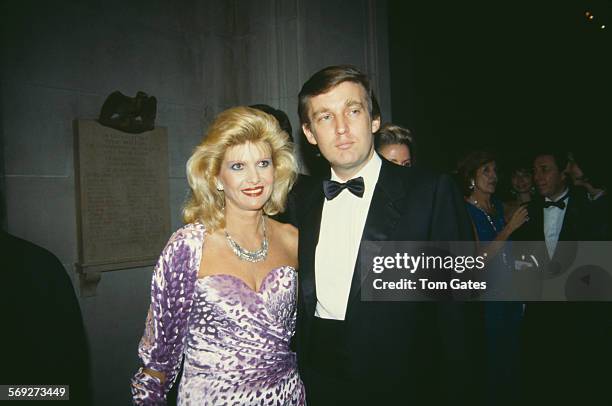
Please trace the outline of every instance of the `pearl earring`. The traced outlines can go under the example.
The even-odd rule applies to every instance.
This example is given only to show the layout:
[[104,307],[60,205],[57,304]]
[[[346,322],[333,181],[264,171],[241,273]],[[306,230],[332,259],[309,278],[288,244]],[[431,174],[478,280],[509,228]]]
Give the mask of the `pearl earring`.
[[475,183],[474,179],[471,179],[470,182],[469,189],[473,190],[475,187]]

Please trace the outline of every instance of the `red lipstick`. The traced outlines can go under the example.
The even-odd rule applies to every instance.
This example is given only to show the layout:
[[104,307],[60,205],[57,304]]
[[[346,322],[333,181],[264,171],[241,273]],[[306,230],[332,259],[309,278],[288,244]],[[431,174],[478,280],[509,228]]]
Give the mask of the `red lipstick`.
[[249,188],[243,189],[241,191],[242,193],[250,197],[257,197],[263,194],[264,188],[263,186],[258,186],[256,187]]

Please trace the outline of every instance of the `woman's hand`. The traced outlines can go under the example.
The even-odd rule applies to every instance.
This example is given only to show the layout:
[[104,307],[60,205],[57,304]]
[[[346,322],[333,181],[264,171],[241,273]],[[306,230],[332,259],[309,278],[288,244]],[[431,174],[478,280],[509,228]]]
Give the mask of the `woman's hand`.
[[528,209],[524,206],[520,206],[514,213],[508,222],[507,227],[509,235],[525,223],[528,219]]

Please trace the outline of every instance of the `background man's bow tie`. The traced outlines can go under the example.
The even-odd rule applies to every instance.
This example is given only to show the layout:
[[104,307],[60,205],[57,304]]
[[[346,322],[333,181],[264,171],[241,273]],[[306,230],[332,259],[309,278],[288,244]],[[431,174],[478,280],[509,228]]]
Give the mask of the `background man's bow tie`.
[[563,210],[566,206],[565,200],[566,200],[568,196],[566,193],[566,195],[554,202],[552,201],[545,201],[544,204],[544,208],[548,208],[553,206]]
[[350,180],[345,183],[342,183],[330,180],[324,180],[323,185],[324,193],[327,199],[330,200],[334,199],[343,189],[347,189],[353,194],[358,197],[362,197],[365,189],[363,177],[359,177]]

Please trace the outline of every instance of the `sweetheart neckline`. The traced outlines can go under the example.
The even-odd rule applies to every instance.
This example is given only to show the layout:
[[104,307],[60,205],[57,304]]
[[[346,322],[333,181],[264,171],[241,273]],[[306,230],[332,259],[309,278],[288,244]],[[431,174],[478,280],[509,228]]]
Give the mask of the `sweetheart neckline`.
[[253,289],[241,278],[235,275],[231,274],[218,273],[216,274],[205,275],[202,277],[197,279],[198,283],[200,281],[206,280],[207,278],[223,276],[221,277],[229,277],[237,280],[252,293],[259,295],[263,292],[263,288],[269,276],[275,272],[281,269],[290,269],[294,272],[296,272],[296,268],[288,265],[280,266],[272,269],[266,274],[262,280],[258,290]]

